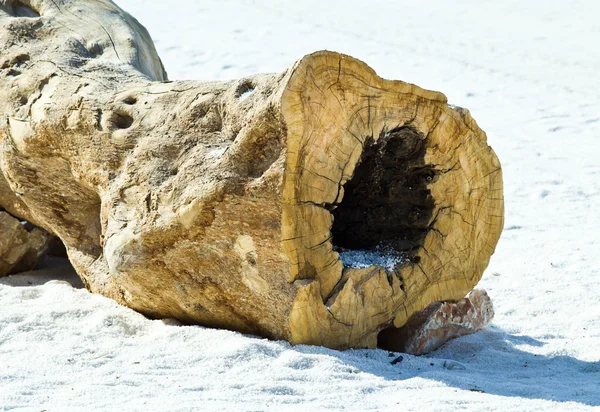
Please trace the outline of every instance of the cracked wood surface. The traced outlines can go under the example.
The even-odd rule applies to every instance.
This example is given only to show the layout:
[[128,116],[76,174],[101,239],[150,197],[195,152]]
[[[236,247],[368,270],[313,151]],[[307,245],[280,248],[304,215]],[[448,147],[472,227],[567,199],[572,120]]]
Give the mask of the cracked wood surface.
[[[460,300],[479,282],[504,225],[501,165],[467,110],[448,106],[445,95],[402,82],[381,79],[364,62],[333,52],[319,52],[306,56],[281,75],[258,75],[228,82],[169,81],[147,31],[133,18],[109,1],[39,0],[23,1],[1,0],[0,13],[0,207],[59,236],[66,246],[70,259],[88,288],[153,317],[175,317],[187,322],[223,327],[273,338],[338,348],[375,346],[381,329],[403,326],[411,314],[436,301]],[[423,195],[433,200],[421,239],[407,262],[394,268],[345,268],[334,247],[333,212],[344,199],[346,183],[352,179],[367,147],[384,147],[397,130],[408,130],[424,142],[423,163],[436,172],[425,181]]]

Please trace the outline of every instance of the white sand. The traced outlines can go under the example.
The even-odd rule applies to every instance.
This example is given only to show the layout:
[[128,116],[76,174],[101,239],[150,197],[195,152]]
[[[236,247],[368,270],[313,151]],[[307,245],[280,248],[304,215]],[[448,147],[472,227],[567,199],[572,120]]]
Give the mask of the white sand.
[[339,256],[345,267],[356,268],[366,268],[375,265],[380,266],[392,272],[398,265],[400,265],[406,261],[402,256],[396,253],[385,252],[380,248],[378,247],[372,250],[349,250],[347,249],[339,250]]
[[403,361],[392,366],[387,352],[379,350],[337,351],[263,340],[227,331],[172,325],[150,320],[103,297],[48,280],[59,277],[37,274],[0,280],[0,410],[63,411],[121,410],[131,411],[200,410],[315,410],[516,411],[597,410],[600,406],[600,222],[597,211],[600,198],[600,19],[600,4],[596,1],[490,1],[486,0],[409,2],[315,0],[282,2],[232,0],[163,2],[146,0],[116,0],[149,28],[172,79],[229,79],[257,72],[280,72],[303,54],[323,48],[349,53],[369,63],[383,77],[400,79],[445,92],[453,104],[469,108],[501,159],[504,171],[506,204],[506,230],[479,286],[488,290],[495,304],[496,319],[488,330],[456,340],[426,357],[404,356]]

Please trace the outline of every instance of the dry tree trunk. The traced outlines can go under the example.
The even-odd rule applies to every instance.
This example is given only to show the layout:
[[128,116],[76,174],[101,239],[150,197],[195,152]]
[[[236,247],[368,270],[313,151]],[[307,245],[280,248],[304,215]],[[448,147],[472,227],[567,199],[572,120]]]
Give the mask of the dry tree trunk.
[[24,224],[4,211],[0,211],[0,276],[27,271],[33,269],[45,256],[51,241],[51,236],[44,231],[34,227],[29,227],[29,224]]
[[[173,317],[189,322],[228,328],[297,343],[319,344],[333,348],[375,347],[380,330],[404,325],[412,314],[437,301],[458,301],[479,281],[503,228],[503,197],[500,165],[483,132],[465,109],[449,106],[444,95],[406,83],[381,79],[366,64],[349,56],[323,51],[308,55],[280,75],[259,75],[228,82],[169,81],[146,29],[109,0],[0,0],[0,207],[61,237],[75,268],[88,288],[153,317]],[[396,264],[358,268],[343,265],[338,250],[376,250],[388,254]]]

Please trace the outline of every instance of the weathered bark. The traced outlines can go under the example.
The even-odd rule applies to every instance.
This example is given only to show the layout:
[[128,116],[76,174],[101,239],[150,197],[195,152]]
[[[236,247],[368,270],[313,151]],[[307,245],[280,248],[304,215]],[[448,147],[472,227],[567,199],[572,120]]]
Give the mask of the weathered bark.
[[[449,106],[445,96],[404,82],[383,80],[363,62],[334,52],[319,52],[306,56],[280,75],[258,75],[229,82],[168,81],[147,31],[134,19],[107,0],[3,0],[0,11],[0,207],[59,236],[67,248],[70,259],[89,289],[151,316],[164,317],[334,348],[375,347],[380,330],[404,325],[410,316],[433,302],[462,299],[479,280],[493,252],[503,226],[502,169],[484,134],[466,110]],[[378,250],[394,257],[395,266],[344,267],[336,248]]]
[[36,267],[46,254],[52,236],[43,230],[36,228],[32,228],[29,232],[25,226],[17,219],[5,212],[0,210],[0,277],[19,272],[30,270]]

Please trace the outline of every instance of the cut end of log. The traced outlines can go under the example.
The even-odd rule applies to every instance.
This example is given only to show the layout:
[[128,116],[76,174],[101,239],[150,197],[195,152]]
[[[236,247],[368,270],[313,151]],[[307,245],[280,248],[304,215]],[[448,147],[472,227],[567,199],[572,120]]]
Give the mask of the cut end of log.
[[[379,331],[387,325],[402,326],[413,313],[436,301],[459,300],[475,286],[487,265],[503,226],[502,182],[499,161],[487,144],[485,134],[479,129],[466,110],[450,108],[444,95],[402,82],[381,79],[365,64],[351,57],[331,52],[319,52],[306,57],[297,64],[282,99],[282,109],[288,129],[288,147],[283,196],[283,247],[290,257],[292,280],[314,280],[300,290],[290,316],[293,342],[307,342],[342,348],[375,345]],[[339,257],[352,250],[389,256],[390,266],[377,261],[357,267]]]

